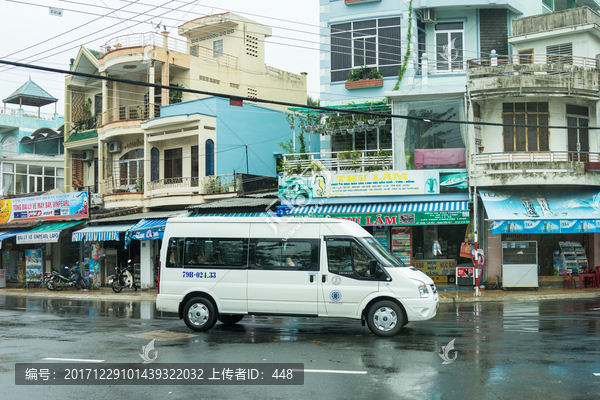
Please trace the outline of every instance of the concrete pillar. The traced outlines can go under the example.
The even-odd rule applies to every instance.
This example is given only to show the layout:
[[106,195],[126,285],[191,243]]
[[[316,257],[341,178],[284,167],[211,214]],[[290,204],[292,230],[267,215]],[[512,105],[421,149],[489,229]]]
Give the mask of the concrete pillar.
[[141,289],[147,289],[153,287],[154,282],[153,281],[154,277],[153,276],[152,254],[151,248],[159,241],[153,240],[148,241],[140,241],[140,281]]
[[[155,88],[153,87],[149,87],[149,100],[148,98],[149,106],[149,118],[154,118],[155,116],[154,104],[155,98]],[[153,60],[149,62],[149,83],[155,84],[155,73],[154,62]]]
[[490,57],[491,59],[491,66],[497,66],[498,64],[498,58],[497,54],[495,50],[492,50],[491,53]]
[[[161,84],[166,86],[170,86],[170,79],[169,62],[168,39],[168,32],[162,32],[163,36],[163,46],[165,51],[166,57],[162,66],[161,77]],[[169,105],[169,89],[161,89],[161,105]]]
[[487,228],[487,246],[486,253],[487,275],[487,282],[495,282],[496,275],[502,277],[502,234],[492,234],[490,226],[491,226],[491,222],[486,222]]
[[589,238],[588,249],[586,249],[589,256],[588,261],[588,266],[591,268],[595,268],[596,266],[600,266],[600,233],[590,233]]

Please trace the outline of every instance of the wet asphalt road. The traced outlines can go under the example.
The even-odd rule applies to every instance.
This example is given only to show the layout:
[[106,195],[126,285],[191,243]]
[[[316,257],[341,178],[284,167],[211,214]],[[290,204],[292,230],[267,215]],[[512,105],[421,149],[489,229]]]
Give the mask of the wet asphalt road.
[[[175,316],[156,313],[153,302],[125,302],[66,300],[0,296],[0,386],[3,399],[43,398],[48,399],[103,399],[140,398],[181,399],[201,398],[212,399],[270,398],[293,399],[323,398],[344,399],[598,399],[600,390],[600,353],[600,301],[563,301],[475,303],[442,306],[434,320],[408,324],[395,338],[376,337],[357,321],[332,319],[246,317],[239,325],[229,328],[219,323],[210,332],[193,333]],[[303,386],[16,386],[14,368],[16,362],[46,362],[42,358],[98,359],[113,363],[141,363],[142,347],[154,338],[157,357],[156,363],[253,363],[300,363],[314,372],[306,372]],[[456,360],[445,365],[438,352],[454,338],[454,350],[447,355]]]

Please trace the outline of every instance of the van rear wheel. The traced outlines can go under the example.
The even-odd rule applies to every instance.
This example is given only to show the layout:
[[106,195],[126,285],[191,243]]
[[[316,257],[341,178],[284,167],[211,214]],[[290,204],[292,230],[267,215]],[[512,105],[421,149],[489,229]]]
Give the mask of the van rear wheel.
[[197,297],[188,301],[183,311],[183,317],[184,321],[189,328],[195,331],[204,331],[208,330],[214,326],[216,322],[216,312],[215,307],[210,300],[201,297]]
[[244,315],[225,315],[221,314],[219,317],[219,321],[226,325],[233,325],[241,321],[244,317]]
[[389,301],[380,301],[371,306],[368,312],[367,319],[367,323],[369,328],[375,335],[387,337],[392,336],[399,332],[399,331],[404,324],[404,314],[401,308],[396,303]]

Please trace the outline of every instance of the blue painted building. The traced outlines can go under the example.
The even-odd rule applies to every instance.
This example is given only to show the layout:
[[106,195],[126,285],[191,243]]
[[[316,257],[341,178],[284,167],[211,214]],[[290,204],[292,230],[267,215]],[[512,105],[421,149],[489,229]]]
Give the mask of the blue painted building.
[[45,192],[55,189],[64,190],[64,156],[63,143],[64,139],[63,130],[64,119],[55,112],[51,114],[41,112],[40,107],[58,102],[55,98],[30,79],[7,98],[3,100],[4,104],[0,112],[0,153],[1,157],[0,180],[2,187],[2,196],[20,195],[28,193]]

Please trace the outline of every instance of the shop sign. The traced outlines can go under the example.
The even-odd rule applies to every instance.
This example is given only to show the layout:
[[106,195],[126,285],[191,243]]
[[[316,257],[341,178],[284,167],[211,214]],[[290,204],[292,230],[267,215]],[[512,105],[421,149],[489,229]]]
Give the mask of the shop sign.
[[456,260],[447,259],[431,260],[414,260],[414,258],[412,263],[414,267],[420,270],[427,275],[455,275],[456,265],[457,265]]
[[150,229],[143,231],[137,231],[133,233],[133,239],[140,240],[155,240],[162,239],[162,238],[164,234],[164,228],[160,227],[162,228]]
[[400,195],[429,194],[440,194],[440,176],[438,170],[410,170],[406,171],[383,171],[354,173],[320,173],[310,176],[279,176],[279,198],[294,199],[300,197],[326,197],[359,196]]
[[600,232],[600,220],[539,220],[535,221],[525,220],[514,220],[510,221],[491,221],[491,228],[492,234],[556,234],[579,233],[595,233]]
[[22,233],[17,235],[16,239],[16,243],[19,244],[46,243],[57,243],[60,235],[60,231],[56,232],[50,232]]
[[0,223],[26,221],[49,220],[61,220],[71,218],[88,218],[88,191],[80,192],[65,193],[32,197],[28,197],[0,200]]
[[[466,211],[429,211],[405,213],[384,213],[370,214],[366,213],[356,214],[330,214],[316,213],[304,216],[319,218],[332,218],[350,220],[362,226],[413,225],[433,225],[456,224],[468,224],[470,221],[470,212]],[[301,214],[296,214],[296,216],[301,216]]]

